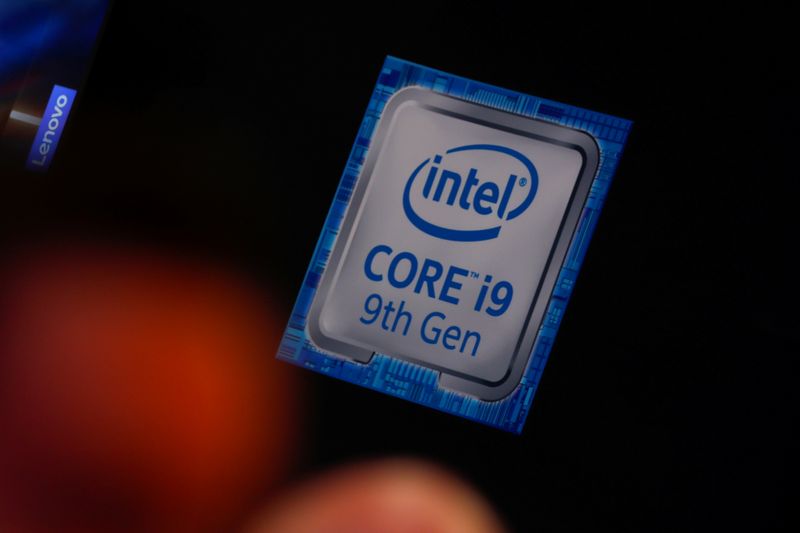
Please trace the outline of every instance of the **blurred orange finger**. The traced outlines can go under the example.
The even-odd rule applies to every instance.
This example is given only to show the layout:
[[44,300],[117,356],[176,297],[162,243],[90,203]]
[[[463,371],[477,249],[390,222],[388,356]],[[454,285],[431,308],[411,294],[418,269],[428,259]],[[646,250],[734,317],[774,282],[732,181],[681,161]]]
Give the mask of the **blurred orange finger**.
[[213,531],[234,519],[279,478],[289,461],[294,426],[293,390],[287,366],[273,359],[281,329],[262,293],[238,275],[198,260],[135,248],[60,244],[21,252],[0,267],[0,532],[12,521],[26,525],[15,530],[82,531]]
[[329,473],[305,486],[301,487],[269,508],[266,513],[247,529],[245,533],[500,533],[504,530],[498,518],[485,499],[460,480],[432,465],[410,460],[389,460],[369,464],[343,468]]

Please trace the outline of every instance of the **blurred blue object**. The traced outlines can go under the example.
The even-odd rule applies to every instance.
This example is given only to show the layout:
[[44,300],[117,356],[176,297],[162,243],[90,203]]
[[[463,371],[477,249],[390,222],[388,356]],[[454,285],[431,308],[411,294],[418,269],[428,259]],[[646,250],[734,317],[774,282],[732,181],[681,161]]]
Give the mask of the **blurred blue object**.
[[0,5],[0,81],[5,82],[25,75],[28,67],[37,55],[42,54],[71,55],[76,46],[81,50],[94,42],[100,24],[108,6],[110,0],[4,0]]
[[[21,168],[34,140],[35,128],[39,123],[55,87],[64,87],[77,93],[82,85],[90,65],[96,41],[111,0],[0,0],[0,167]],[[66,120],[65,116],[59,125],[64,128]]]

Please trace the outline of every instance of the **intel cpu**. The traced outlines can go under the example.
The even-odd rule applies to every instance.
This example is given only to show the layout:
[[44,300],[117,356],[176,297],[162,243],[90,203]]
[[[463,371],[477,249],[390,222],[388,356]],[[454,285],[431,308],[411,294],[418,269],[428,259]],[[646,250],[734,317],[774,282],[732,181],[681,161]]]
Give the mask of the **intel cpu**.
[[279,358],[341,379],[512,432],[520,433],[632,122],[495,87],[390,57],[386,58],[279,349]]

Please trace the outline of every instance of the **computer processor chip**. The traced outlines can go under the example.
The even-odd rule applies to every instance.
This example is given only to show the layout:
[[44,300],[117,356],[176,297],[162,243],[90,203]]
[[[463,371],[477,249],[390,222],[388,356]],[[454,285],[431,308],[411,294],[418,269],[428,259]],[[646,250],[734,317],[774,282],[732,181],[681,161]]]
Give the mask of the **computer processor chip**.
[[[368,386],[510,430],[519,431],[587,242],[630,122],[582,110],[586,122],[554,120],[552,115],[570,108],[458,78],[389,57],[372,100],[284,340],[279,357]],[[591,123],[607,122],[607,133],[620,136],[616,153]],[[524,112],[533,103],[538,113]]]
[[492,401],[504,397],[518,384],[533,338],[525,333],[540,326],[544,305],[536,305],[540,293],[549,296],[555,277],[545,275],[552,265],[560,266],[566,247],[557,248],[559,240],[569,240],[598,164],[597,146],[588,134],[437,94],[429,89],[405,88],[393,95],[386,106],[330,262],[312,306],[308,325],[312,340],[320,347],[367,363],[374,353],[383,353],[442,371],[442,385]]

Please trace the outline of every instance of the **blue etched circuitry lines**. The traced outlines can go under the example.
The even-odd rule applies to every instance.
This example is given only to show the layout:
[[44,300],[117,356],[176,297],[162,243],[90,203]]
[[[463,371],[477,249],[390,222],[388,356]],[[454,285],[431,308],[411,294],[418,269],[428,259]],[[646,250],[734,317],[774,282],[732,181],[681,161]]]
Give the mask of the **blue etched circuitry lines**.
[[480,87],[469,95],[471,101],[506,111],[518,113],[521,111],[520,106],[525,101],[524,97],[517,95],[510,96],[490,91]]

